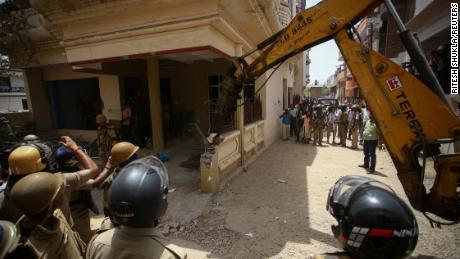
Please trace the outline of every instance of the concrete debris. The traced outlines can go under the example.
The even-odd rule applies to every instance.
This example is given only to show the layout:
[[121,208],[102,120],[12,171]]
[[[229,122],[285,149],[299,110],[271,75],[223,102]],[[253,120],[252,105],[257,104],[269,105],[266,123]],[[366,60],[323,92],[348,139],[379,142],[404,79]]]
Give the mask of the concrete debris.
[[254,236],[253,233],[249,232],[250,233],[246,233],[245,236],[247,236],[251,238]]
[[179,227],[179,223],[178,222],[174,222],[170,224],[170,227],[174,228],[178,228]]
[[169,225],[166,225],[162,228],[161,228],[160,232],[164,235],[168,235],[169,233]]

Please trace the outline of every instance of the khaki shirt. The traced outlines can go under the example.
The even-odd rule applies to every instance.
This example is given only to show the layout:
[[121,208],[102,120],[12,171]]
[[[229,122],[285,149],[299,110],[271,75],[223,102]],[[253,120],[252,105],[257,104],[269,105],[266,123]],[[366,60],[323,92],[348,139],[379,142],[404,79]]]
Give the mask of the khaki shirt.
[[[55,227],[51,230],[40,225],[39,225],[34,228],[25,245],[33,250],[38,256],[38,258],[55,259],[69,259],[82,258],[86,247],[82,240],[80,239],[78,234],[72,231],[63,214],[60,209],[56,209],[53,214],[55,222]],[[19,226],[25,219],[24,216],[18,223]]]
[[92,178],[91,171],[86,169],[77,172],[71,173],[61,173],[62,177],[64,177],[65,181],[65,191],[63,196],[62,205],[62,211],[66,218],[70,226],[75,225],[71,216],[71,212],[69,204],[70,203],[72,191],[78,190],[80,188],[85,185],[88,180]]
[[[170,243],[160,235],[156,229],[152,228],[134,228],[123,226],[120,227],[112,228],[93,237],[88,246],[86,257],[89,259],[120,259],[143,258],[167,259],[186,258],[187,255],[183,249]],[[176,257],[175,253],[180,257]]]

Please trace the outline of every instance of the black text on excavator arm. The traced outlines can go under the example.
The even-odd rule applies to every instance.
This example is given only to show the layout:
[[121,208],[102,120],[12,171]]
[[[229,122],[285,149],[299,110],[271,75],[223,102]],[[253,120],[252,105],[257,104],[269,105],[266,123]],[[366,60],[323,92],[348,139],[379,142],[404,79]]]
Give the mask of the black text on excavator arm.
[[[356,42],[349,34],[346,29],[355,24],[369,12],[384,2],[395,19],[399,19],[390,0],[358,0],[348,1],[345,5],[343,0],[326,0],[298,14],[286,28],[259,44],[255,50],[250,52],[246,56],[258,50],[260,54],[249,65],[242,56],[237,60],[232,75],[221,86],[222,93],[220,105],[223,112],[231,112],[235,110],[236,100],[244,85],[290,57],[330,39],[335,40],[347,65],[358,83],[361,93],[374,117],[397,170],[399,179],[412,206],[419,211],[432,213],[445,219],[456,221],[460,220],[460,202],[458,186],[460,179],[460,154],[439,155],[439,143],[452,142],[460,140],[460,121],[450,107],[444,94],[417,45],[411,42],[411,34],[404,29],[400,32],[402,40],[409,54],[423,76],[420,80],[382,55]],[[428,193],[423,183],[423,169],[418,160],[418,155],[421,151],[424,156],[435,156],[436,179],[431,189]]]

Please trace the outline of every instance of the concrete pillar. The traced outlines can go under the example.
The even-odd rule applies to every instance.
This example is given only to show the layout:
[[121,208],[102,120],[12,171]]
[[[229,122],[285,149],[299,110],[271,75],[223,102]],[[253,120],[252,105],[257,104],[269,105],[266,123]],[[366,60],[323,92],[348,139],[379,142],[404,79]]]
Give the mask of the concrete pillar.
[[41,130],[45,129],[52,129],[53,127],[50,104],[50,102],[48,94],[48,90],[44,81],[43,80],[43,73],[42,69],[38,68],[25,68],[24,71],[24,79],[25,87],[28,97],[30,101],[30,105],[29,109],[32,111],[34,119],[37,129]]
[[153,150],[156,152],[161,152],[164,148],[163,134],[162,117],[161,97],[160,88],[159,67],[159,63],[156,58],[152,58],[147,60],[147,69],[148,83],[150,106],[151,121],[152,133],[152,138]]

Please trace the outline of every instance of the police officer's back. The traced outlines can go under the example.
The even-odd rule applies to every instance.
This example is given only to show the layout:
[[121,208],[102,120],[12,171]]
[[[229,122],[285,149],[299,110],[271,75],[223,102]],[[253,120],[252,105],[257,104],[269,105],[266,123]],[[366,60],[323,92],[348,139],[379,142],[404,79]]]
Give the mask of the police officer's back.
[[88,246],[87,254],[87,258],[185,258],[186,254],[178,247],[171,244],[159,234],[155,227],[158,223],[158,221],[164,214],[167,208],[168,175],[166,169],[160,160],[152,156],[149,156],[132,162],[124,167],[112,184],[111,191],[109,197],[109,207],[112,218],[116,227],[98,234],[93,238]]
[[24,214],[19,220],[17,224],[20,227],[21,233],[20,247],[27,248],[33,252],[37,258],[54,258],[65,259],[83,258],[85,250],[85,245],[76,233],[71,230],[71,228],[59,207],[62,200],[65,189],[65,178],[60,174],[54,174],[43,172],[38,172],[26,176],[20,179],[13,187],[11,193],[11,198],[16,207]]

